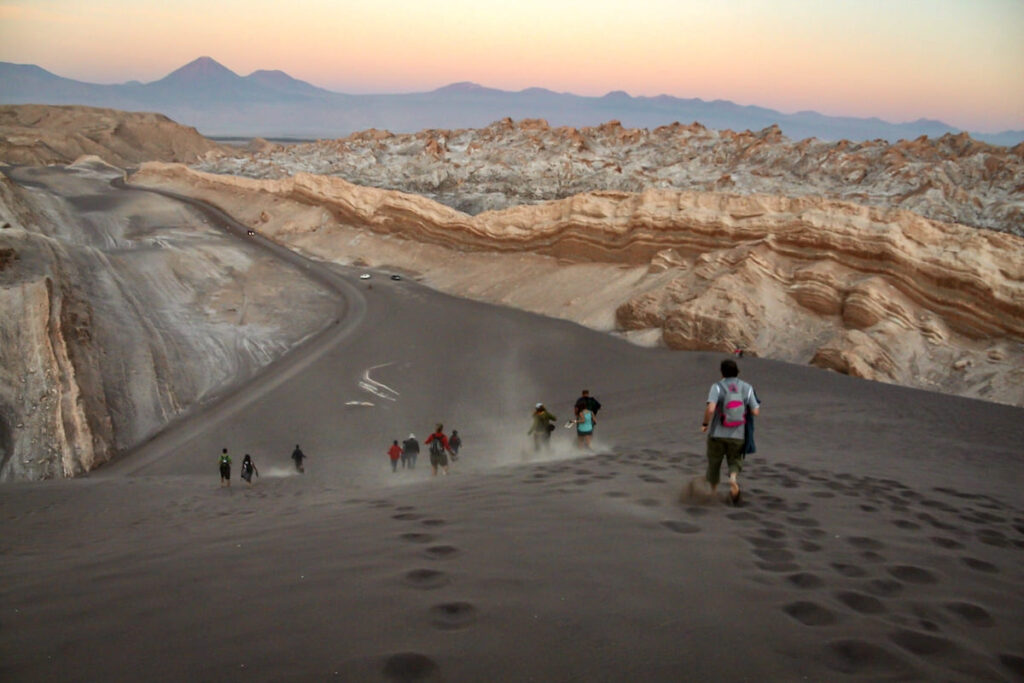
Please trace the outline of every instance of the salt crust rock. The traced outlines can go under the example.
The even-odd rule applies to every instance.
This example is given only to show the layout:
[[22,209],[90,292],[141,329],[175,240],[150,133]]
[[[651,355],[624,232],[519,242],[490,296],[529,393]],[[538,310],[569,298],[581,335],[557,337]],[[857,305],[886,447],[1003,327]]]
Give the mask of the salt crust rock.
[[[550,255],[565,263],[597,263],[642,267],[647,276],[615,304],[615,323],[624,332],[660,327],[664,344],[677,349],[747,350],[759,355],[815,364],[862,377],[1024,404],[1024,353],[1024,238],[929,220],[908,211],[866,207],[830,199],[650,190],[641,193],[593,192],[561,200],[469,216],[420,196],[356,186],[339,178],[302,174],[279,180],[259,180],[199,172],[180,165],[146,164],[131,180],[144,184],[172,186],[234,209],[258,202],[285,202],[295,217],[315,209],[315,215],[266,225],[267,234],[286,242],[300,242],[324,258],[342,258],[324,237],[311,244],[306,236],[350,228],[461,252]],[[979,357],[993,379],[956,381],[948,371],[951,350]],[[490,300],[486,285],[460,293]],[[1001,358],[987,355],[994,343],[1011,350]],[[499,284],[506,275],[495,269],[491,289],[509,291]]]
[[647,189],[726,191],[741,194],[826,197],[860,204],[907,209],[931,219],[1024,234],[1024,144],[1009,148],[981,143],[964,134],[889,143],[881,140],[857,142],[790,141],[774,126],[755,132],[715,131],[696,124],[675,124],[654,129],[626,129],[615,121],[591,128],[551,127],[541,120],[503,120],[481,129],[427,130],[408,135],[369,130],[341,139],[285,146],[259,153],[234,150],[197,161],[197,170],[260,178],[284,178],[303,172],[340,177],[360,185],[400,190],[424,195],[471,214],[602,190],[641,192]]

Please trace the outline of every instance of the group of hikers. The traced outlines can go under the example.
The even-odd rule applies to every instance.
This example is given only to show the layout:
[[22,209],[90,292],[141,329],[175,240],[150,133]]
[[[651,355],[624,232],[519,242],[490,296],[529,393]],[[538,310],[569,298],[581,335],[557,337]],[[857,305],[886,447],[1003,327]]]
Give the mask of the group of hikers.
[[[709,390],[700,430],[707,435],[706,451],[707,465],[705,479],[713,494],[721,480],[721,468],[724,460],[728,470],[729,498],[734,505],[740,503],[741,493],[738,479],[746,455],[756,452],[754,437],[754,418],[760,413],[760,402],[752,385],[738,379],[739,369],[736,360],[728,358],[720,363],[721,380],[714,383]],[[597,414],[602,405],[584,389],[574,405],[574,418],[566,423],[566,427],[576,426],[577,446],[582,449],[590,450]],[[532,417],[533,421],[528,433],[533,436],[535,451],[550,448],[550,439],[558,419],[541,403],[536,403]],[[742,350],[737,350],[733,356],[743,358]]]
[[[738,478],[746,455],[756,451],[753,437],[754,419],[760,413],[760,402],[753,387],[748,383],[738,379],[739,369],[735,360],[729,357],[720,363],[721,380],[713,384],[709,390],[700,431],[707,434],[706,457],[708,462],[705,478],[713,493],[720,482],[722,461],[727,465],[730,500],[735,504],[739,503],[741,494]],[[462,442],[457,430],[453,430],[450,437],[444,434],[443,425],[439,423],[423,443],[428,449],[432,474],[448,475],[449,461],[457,461]],[[566,428],[576,427],[577,448],[589,450],[601,404],[585,388],[573,406],[574,417],[565,424]],[[528,432],[533,438],[535,451],[550,449],[550,440],[558,419],[539,401],[532,414],[532,424]],[[402,469],[414,469],[421,445],[411,432],[401,445],[395,439],[387,452],[393,473],[397,472],[400,464]],[[246,453],[241,466],[241,476],[251,487],[253,475],[260,476],[251,456]],[[225,447],[220,457],[221,486],[230,486],[231,459]],[[291,456],[298,472],[303,472],[304,454],[297,444]]]
[[[565,423],[566,428],[576,427],[577,447],[587,450],[591,450],[591,441],[596,423],[596,416],[601,407],[600,402],[594,397],[590,396],[589,390],[584,389],[574,405],[574,418]],[[537,402],[532,417],[532,424],[528,432],[533,438],[535,451],[546,450],[550,448],[550,438],[555,429],[557,417],[547,410],[543,403]]]
[[[219,460],[220,482],[221,487],[230,487],[232,461],[227,448],[223,448]],[[251,487],[253,474],[259,478],[259,473],[250,454],[246,453],[241,464],[240,477]],[[306,457],[297,443],[291,456],[297,471],[301,473],[304,472],[303,461]]]
[[[450,454],[452,462],[458,461],[458,456],[462,443],[461,438],[457,430],[453,430],[450,437],[445,435],[443,429],[443,424],[438,423],[434,431],[425,439],[424,444],[428,449],[433,476],[437,476],[439,469],[446,476],[448,472]],[[410,433],[400,446],[398,441],[394,440],[388,451],[392,472],[397,472],[400,463],[402,469],[415,469],[416,462],[420,449],[420,445],[414,433]]]

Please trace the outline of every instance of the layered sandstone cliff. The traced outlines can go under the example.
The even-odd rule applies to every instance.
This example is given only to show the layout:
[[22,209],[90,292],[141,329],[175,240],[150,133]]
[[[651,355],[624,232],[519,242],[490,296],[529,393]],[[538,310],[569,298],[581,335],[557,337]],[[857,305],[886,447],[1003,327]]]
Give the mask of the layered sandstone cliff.
[[341,177],[355,184],[422,194],[468,213],[564,198],[580,193],[608,190],[632,192],[661,189],[828,198],[874,206],[906,209],[937,220],[1024,234],[1024,145],[1008,148],[981,143],[964,134],[889,143],[881,140],[858,142],[789,141],[775,126],[758,132],[715,131],[697,124],[664,126],[653,130],[624,128],[616,122],[588,128],[551,127],[541,120],[505,120],[477,130],[428,130],[409,135],[370,130],[341,139],[297,145],[264,147],[207,158],[195,165],[199,170],[268,179],[283,178],[302,172]]
[[[198,172],[179,165],[146,164],[132,182],[175,188],[215,202],[266,234],[327,259],[401,267],[426,273],[432,283],[455,293],[519,306],[592,324],[593,309],[578,301],[593,292],[616,317],[608,327],[648,337],[653,329],[670,348],[733,350],[818,365],[862,377],[1024,405],[1024,238],[930,220],[905,210],[874,208],[829,199],[656,190],[639,193],[595,192],[551,202],[468,215],[416,195],[356,186],[339,178],[301,174],[278,180],[259,180]],[[535,270],[531,286],[545,290],[542,301],[508,300],[509,283],[544,256],[551,268]],[[582,289],[541,285],[559,282],[566,267],[588,282]],[[486,285],[444,274],[455,267],[464,272],[485,272]],[[501,253],[515,255],[515,259],[493,259]]]
[[9,105],[0,107],[0,160],[13,164],[35,165],[71,163],[83,155],[94,155],[116,166],[126,167],[153,160],[191,163],[222,150],[221,146],[203,137],[193,128],[179,125],[162,114],[130,112],[79,106]]
[[88,471],[148,437],[172,419],[249,376],[332,319],[334,304],[319,288],[241,240],[225,237],[174,203],[139,193],[115,193],[109,182],[121,174],[93,158],[68,169],[6,169],[33,189],[27,191],[0,172],[0,481],[73,476]]

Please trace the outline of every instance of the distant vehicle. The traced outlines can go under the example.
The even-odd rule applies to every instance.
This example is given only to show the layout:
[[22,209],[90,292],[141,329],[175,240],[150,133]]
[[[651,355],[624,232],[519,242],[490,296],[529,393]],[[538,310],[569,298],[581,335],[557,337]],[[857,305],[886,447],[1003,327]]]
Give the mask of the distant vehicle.
[[256,234],[254,230],[250,229],[246,231],[248,236],[253,236]]
[[371,278],[371,275],[368,273],[363,273],[359,275],[359,278],[363,280],[367,280]]
[[390,279],[395,281],[399,281],[403,278],[400,275],[396,274],[391,274]]

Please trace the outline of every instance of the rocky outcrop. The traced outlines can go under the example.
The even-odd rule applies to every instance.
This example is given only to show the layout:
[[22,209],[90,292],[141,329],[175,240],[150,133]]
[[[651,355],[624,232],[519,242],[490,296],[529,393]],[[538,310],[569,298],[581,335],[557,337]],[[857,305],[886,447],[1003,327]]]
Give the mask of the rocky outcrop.
[[194,128],[182,126],[160,114],[131,112],[75,106],[12,105],[0,107],[0,160],[12,164],[38,165],[71,163],[83,155],[94,155],[113,165],[124,167],[154,160],[192,163],[225,149],[200,135]]
[[[176,204],[139,194],[121,203],[104,199],[115,172],[93,160],[70,169],[19,169],[19,178],[34,185],[29,193],[0,173],[0,481],[70,477],[93,469],[151,435],[170,420],[252,374],[332,319],[334,307],[329,297],[297,273],[258,252],[246,242],[221,235],[199,218],[178,213]],[[109,205],[101,217],[75,209],[84,202],[88,206]]]
[[675,124],[654,129],[625,129],[616,121],[589,128],[550,127],[542,120],[513,121],[507,118],[479,130],[426,130],[412,135],[370,131],[335,140],[327,140],[248,153],[239,151],[197,162],[197,170],[267,179],[285,178],[302,172],[339,177],[361,185],[421,194],[469,214],[564,198],[582,193],[611,190],[637,193],[652,189],[830,198],[864,205],[906,209],[935,220],[1024,234],[1024,144],[1010,149],[978,142],[964,134],[889,143],[884,141],[852,142],[790,141],[774,126],[758,132],[713,131],[698,124]]
[[[594,192],[561,200],[469,216],[419,196],[355,186],[339,178],[301,174],[281,180],[258,180],[198,172],[178,165],[146,164],[132,181],[173,187],[218,203],[276,239],[305,247],[323,258],[350,260],[356,256],[351,239],[342,250],[326,236],[344,228],[441,247],[452,253],[542,254],[564,263],[593,263],[645,269],[646,276],[632,279],[613,306],[618,330],[630,333],[658,328],[663,343],[676,349],[746,350],[754,354],[817,365],[868,378],[1024,404],[1024,238],[925,219],[909,211],[866,207],[830,199],[649,190],[641,193]],[[487,276],[497,291],[503,278],[515,278],[513,262],[504,270],[496,263]],[[973,358],[969,372],[950,372],[953,363]],[[494,295],[469,288],[456,293],[488,299]]]

